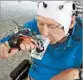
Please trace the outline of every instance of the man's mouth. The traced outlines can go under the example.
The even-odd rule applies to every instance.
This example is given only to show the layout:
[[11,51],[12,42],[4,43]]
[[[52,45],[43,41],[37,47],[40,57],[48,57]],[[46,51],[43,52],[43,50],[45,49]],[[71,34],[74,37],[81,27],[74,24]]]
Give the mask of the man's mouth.
[[50,38],[52,37],[46,37],[50,40],[50,44],[51,44],[55,43],[54,39]]

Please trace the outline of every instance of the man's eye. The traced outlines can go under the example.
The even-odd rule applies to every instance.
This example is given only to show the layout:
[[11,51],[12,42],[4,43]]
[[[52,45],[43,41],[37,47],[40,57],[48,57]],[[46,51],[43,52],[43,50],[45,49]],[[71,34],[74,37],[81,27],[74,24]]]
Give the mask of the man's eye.
[[43,26],[44,24],[43,23],[39,23],[39,25]]
[[54,25],[48,25],[49,28],[56,28],[56,26]]

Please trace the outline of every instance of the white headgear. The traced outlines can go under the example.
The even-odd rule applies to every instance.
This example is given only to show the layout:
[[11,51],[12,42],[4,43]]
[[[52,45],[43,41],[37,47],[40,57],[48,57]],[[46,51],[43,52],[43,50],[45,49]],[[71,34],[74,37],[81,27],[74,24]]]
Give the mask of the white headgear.
[[71,21],[72,11],[73,11],[72,6],[73,2],[71,1],[45,1],[40,3],[37,11],[37,15],[40,15],[44,17],[49,18],[54,20],[60,24],[62,24],[60,25],[64,27],[65,34],[65,36],[68,32]]

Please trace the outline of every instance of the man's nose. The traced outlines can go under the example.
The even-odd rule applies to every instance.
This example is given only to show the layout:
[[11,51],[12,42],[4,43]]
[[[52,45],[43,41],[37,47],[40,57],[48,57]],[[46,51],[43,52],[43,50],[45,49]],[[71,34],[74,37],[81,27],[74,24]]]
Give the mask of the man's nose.
[[45,24],[43,27],[42,33],[44,36],[48,36],[48,31],[49,33],[48,28],[48,26]]

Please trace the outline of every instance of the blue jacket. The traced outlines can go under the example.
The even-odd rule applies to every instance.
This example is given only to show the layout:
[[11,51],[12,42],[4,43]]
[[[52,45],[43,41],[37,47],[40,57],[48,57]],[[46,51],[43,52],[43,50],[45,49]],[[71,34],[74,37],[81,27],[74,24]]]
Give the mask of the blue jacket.
[[[60,72],[70,68],[80,68],[80,66],[82,62],[82,33],[83,19],[79,17],[77,17],[76,22],[74,27],[70,33],[70,34],[67,39],[67,40],[62,43],[58,44],[60,43],[52,44],[54,45],[49,45],[45,54],[42,60],[38,60],[33,58],[33,62],[32,66],[29,71],[29,75],[35,80],[49,80],[54,76],[60,73]],[[36,20],[34,19],[30,21],[29,21],[24,24],[24,27],[28,28],[27,27],[32,29],[32,31],[34,31],[38,34],[40,34],[38,29]],[[1,40],[0,39],[0,43],[4,42],[10,39],[10,36],[8,36],[6,37]]]
[[[70,33],[70,34],[65,42],[61,43],[57,43],[52,45],[51,44],[49,45],[45,54],[42,60],[33,59],[33,63],[32,66],[29,71],[29,75],[35,80],[49,80],[54,76],[60,73],[60,72],[70,68],[80,68],[80,67],[82,60],[82,30],[83,20],[81,18],[77,17],[76,22],[74,27]],[[31,30],[37,32],[37,34],[40,34],[38,29],[36,20],[34,19],[30,21],[25,23],[24,26],[24,27],[28,28],[26,27],[33,29]]]

